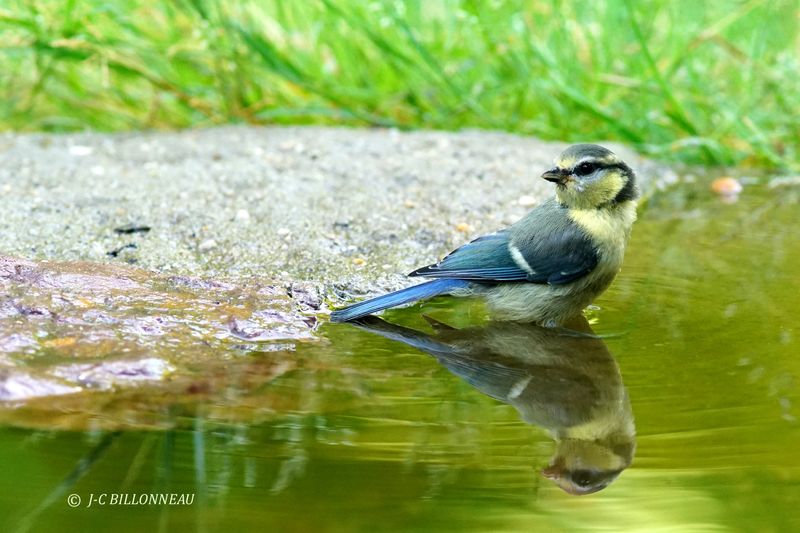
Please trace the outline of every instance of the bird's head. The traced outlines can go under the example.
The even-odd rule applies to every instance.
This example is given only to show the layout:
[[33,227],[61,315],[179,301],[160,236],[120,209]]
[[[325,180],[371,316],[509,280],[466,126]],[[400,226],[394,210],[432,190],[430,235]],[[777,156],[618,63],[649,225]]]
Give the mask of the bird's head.
[[577,144],[566,149],[555,161],[555,167],[545,172],[541,177],[557,184],[557,196],[560,202],[570,208],[589,209],[615,205],[634,200],[638,197],[638,190],[633,170],[612,152],[601,146],[590,144]]
[[573,495],[586,495],[602,490],[615,480],[623,470],[631,464],[635,448],[635,442],[631,440],[624,440],[620,442],[600,442],[596,441],[567,439],[558,443],[558,448],[549,466],[542,470],[541,474],[552,481],[564,491]]

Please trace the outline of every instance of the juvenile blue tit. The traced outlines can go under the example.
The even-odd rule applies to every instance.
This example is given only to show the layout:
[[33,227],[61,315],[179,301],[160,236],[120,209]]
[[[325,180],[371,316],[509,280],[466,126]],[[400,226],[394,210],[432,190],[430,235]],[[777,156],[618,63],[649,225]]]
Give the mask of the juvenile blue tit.
[[440,364],[484,394],[515,407],[524,422],[546,429],[556,444],[554,453],[541,473],[566,492],[575,495],[591,494],[608,486],[631,464],[636,448],[634,417],[618,365],[603,341],[594,335],[585,317],[579,316],[564,323],[572,334],[556,329],[511,322],[489,322],[479,327],[456,329],[425,316],[435,332],[431,334],[388,323],[376,317],[363,317],[353,322],[357,327],[416,348],[433,356]]
[[349,321],[381,310],[440,295],[480,296],[486,299],[490,315],[496,320],[527,322],[553,327],[578,314],[609,286],[621,266],[627,241],[636,216],[637,186],[633,170],[612,152],[598,145],[580,144],[569,147],[555,160],[555,166],[541,177],[556,184],[556,195],[535,208],[522,219],[508,228],[478,238],[452,252],[439,262],[413,271],[408,276],[435,278],[430,281],[359,303],[332,313],[331,320],[335,322]]

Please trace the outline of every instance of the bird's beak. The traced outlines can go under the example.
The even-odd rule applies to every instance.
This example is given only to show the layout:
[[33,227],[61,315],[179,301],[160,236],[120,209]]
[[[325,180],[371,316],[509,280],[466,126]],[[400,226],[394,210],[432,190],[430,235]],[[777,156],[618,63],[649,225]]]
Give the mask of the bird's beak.
[[560,479],[564,472],[563,464],[559,461],[541,470],[541,475],[546,478],[552,480],[556,480]]
[[552,466],[547,467],[542,469],[542,475],[548,479],[556,480],[561,477],[561,471],[558,467]]
[[565,184],[569,177],[569,172],[565,170],[554,168],[543,173],[541,177],[546,180],[555,183],[562,185]]

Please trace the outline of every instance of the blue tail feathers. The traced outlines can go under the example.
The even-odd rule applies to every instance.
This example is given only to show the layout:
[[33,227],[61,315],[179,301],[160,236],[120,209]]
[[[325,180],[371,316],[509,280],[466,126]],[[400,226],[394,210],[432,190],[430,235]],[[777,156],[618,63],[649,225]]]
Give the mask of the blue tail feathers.
[[425,352],[431,353],[435,356],[452,354],[454,350],[453,346],[436,339],[436,337],[422,332],[387,322],[376,316],[367,316],[352,321],[353,325],[362,329],[389,339],[403,343]]
[[346,322],[389,308],[451,292],[454,290],[469,287],[469,282],[457,279],[439,279],[424,283],[384,295],[332,312],[330,318],[332,322]]

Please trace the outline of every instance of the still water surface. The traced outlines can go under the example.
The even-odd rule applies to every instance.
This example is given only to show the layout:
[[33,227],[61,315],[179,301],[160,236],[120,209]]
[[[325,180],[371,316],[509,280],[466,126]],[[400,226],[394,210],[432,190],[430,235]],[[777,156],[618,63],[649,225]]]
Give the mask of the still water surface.
[[[323,342],[298,344],[295,350],[258,349],[228,360],[225,372],[249,378],[230,381],[223,394],[195,401],[127,397],[129,410],[149,410],[161,430],[111,431],[114,397],[104,396],[88,429],[54,431],[44,421],[7,423],[0,431],[0,518],[4,530],[237,530],[241,528],[277,531],[536,531],[541,530],[800,531],[800,346],[797,311],[800,304],[800,188],[748,185],[738,202],[724,203],[700,187],[685,186],[656,196],[640,213],[622,273],[575,333],[482,322],[481,306],[442,299],[387,314],[362,326],[324,324],[319,330]],[[110,505],[114,494],[128,494],[129,499],[155,492],[193,498],[188,505]],[[82,499],[74,509],[67,502],[72,494]]]

